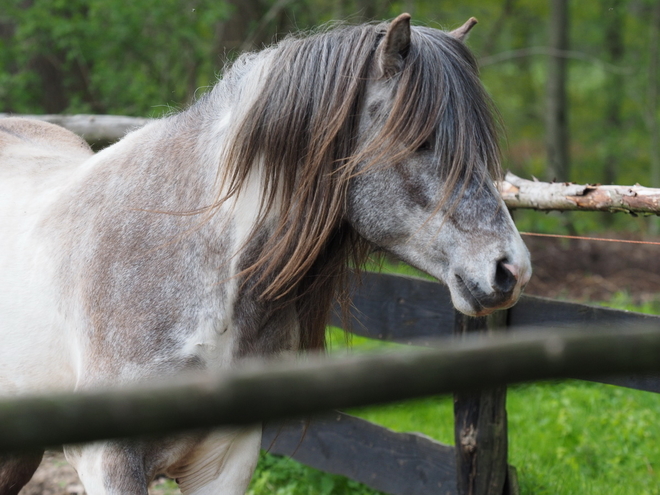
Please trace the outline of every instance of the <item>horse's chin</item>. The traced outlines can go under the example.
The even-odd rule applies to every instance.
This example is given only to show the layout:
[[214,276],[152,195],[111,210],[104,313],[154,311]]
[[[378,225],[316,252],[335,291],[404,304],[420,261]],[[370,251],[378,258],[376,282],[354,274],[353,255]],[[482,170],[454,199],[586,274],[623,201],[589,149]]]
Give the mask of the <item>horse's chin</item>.
[[475,317],[482,317],[487,316],[498,310],[502,310],[510,308],[516,304],[520,295],[520,291],[516,289],[514,296],[509,299],[494,306],[485,306],[468,291],[462,290],[454,290],[454,287],[450,287],[452,302],[456,310],[468,316]]
[[496,307],[488,308],[481,307],[475,308],[469,305],[459,304],[454,303],[454,307],[460,312],[468,316],[475,317],[482,317],[487,316],[498,310],[507,309],[513,306],[516,302],[511,302],[511,303]]

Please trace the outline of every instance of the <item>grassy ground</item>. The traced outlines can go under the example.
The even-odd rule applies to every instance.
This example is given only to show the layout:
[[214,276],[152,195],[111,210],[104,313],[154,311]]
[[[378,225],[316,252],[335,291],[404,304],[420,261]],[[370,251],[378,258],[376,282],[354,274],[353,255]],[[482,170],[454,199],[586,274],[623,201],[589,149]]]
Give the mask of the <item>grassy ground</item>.
[[[508,395],[510,463],[518,468],[522,495],[660,495],[660,423],[657,419],[660,408],[660,395],[651,394],[617,387],[577,381],[531,384],[511,388]],[[343,478],[322,473],[285,458],[263,454],[249,493],[253,495],[275,494],[280,495],[372,494],[379,493]],[[453,444],[453,406],[451,397],[435,397],[421,400],[357,410],[352,413],[395,430],[420,432],[446,443]],[[608,305],[620,308],[656,312],[658,306],[631,307],[625,294],[620,294]],[[378,348],[381,344],[354,337],[352,353]],[[335,330],[331,335],[334,352],[342,352],[343,337]]]

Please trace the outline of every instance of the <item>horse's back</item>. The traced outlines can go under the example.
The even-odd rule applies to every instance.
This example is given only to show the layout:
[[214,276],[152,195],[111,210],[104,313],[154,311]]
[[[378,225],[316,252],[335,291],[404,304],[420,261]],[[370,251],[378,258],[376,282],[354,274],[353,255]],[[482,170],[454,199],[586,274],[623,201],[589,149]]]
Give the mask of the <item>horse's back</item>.
[[0,336],[4,344],[0,348],[0,395],[13,394],[21,390],[26,392],[58,386],[68,388],[72,379],[70,366],[64,362],[68,353],[61,319],[59,315],[57,291],[53,284],[53,275],[57,258],[44,240],[45,236],[39,226],[57,201],[68,178],[93,152],[84,141],[64,128],[41,121],[16,118],[0,119]]
[[87,143],[77,135],[62,127],[44,121],[13,117],[0,119],[0,155],[3,159],[0,164],[12,154],[33,154],[38,148],[42,155],[51,154],[56,157],[68,156],[83,158],[90,156],[93,152]]
[[[79,166],[94,154],[88,144],[78,136],[62,127],[42,121],[11,117],[0,119],[0,228],[6,232],[11,224],[19,223],[24,225],[45,212],[56,198],[68,179]],[[14,240],[5,235],[5,241],[9,242]],[[5,252],[0,252],[1,257]]]

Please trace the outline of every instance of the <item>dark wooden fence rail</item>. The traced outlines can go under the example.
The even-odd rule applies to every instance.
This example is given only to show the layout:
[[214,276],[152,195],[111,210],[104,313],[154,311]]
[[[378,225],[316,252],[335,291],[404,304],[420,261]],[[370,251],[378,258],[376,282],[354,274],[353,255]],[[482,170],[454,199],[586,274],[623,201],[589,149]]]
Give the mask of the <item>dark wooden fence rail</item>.
[[316,417],[309,420],[296,420],[265,425],[262,448],[272,453],[291,457],[303,463],[326,472],[343,475],[386,493],[406,495],[457,495],[455,451],[453,446],[447,446],[423,435],[414,433],[398,433],[345,413],[337,412]]
[[[423,345],[433,339],[454,336],[456,317],[447,288],[438,283],[417,278],[386,274],[366,273],[362,277],[362,283],[356,288],[352,299],[353,309],[349,329],[354,334],[369,338],[406,344]],[[660,316],[656,316],[556,300],[533,296],[523,295],[517,305],[507,311],[507,329],[527,327],[542,331],[546,328],[570,328],[577,325],[589,327],[594,331],[632,327],[647,324],[660,326]],[[590,378],[594,381],[652,392],[660,393],[660,374],[649,376],[626,376]],[[343,325],[336,311],[331,322],[338,327]]]
[[[334,407],[349,407],[457,391],[457,450],[419,435],[396,433],[337,412],[312,419],[306,428],[297,421],[266,425],[263,447],[324,470],[345,475],[391,494],[516,494],[515,473],[506,463],[505,383],[537,379],[594,376],[607,371],[640,373],[660,370],[660,338],[658,317],[527,297],[506,314],[475,320],[453,313],[446,290],[437,283],[390,275],[367,274],[353,299],[356,310],[354,329],[363,335],[425,346],[434,334],[450,336],[454,331],[492,331],[498,334],[482,339],[446,338],[441,347],[343,360],[311,361],[300,366],[284,363],[265,369],[246,368],[219,379],[211,377],[164,388],[91,394],[0,400],[0,452],[101,439],[270,420],[322,412]],[[579,332],[547,328],[524,333],[494,327],[503,325],[505,315],[510,326],[530,322],[564,325],[575,323],[596,325]],[[598,380],[652,391],[660,390],[657,375],[641,379],[626,377],[614,379],[603,377]],[[491,386],[477,395],[469,391]],[[623,333],[619,327],[635,327]]]
[[371,354],[329,359],[313,355],[301,361],[245,362],[239,368],[218,374],[200,374],[127,388],[108,389],[0,399],[0,453],[33,449],[39,447],[134,436],[159,435],[186,430],[232,425],[244,425],[321,413],[337,408],[357,407],[440,394],[472,392],[520,382],[571,377],[578,373],[593,376],[606,371],[635,373],[660,371],[660,332],[656,325],[622,331],[606,330],[596,333],[579,329],[549,329],[545,332],[499,332],[493,336],[443,340],[431,348]]

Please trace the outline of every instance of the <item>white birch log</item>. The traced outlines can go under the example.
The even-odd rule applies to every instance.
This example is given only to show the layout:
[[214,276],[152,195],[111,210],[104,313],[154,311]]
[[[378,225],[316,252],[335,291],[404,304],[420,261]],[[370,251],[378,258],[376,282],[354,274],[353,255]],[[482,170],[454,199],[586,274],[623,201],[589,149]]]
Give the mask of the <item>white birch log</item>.
[[16,117],[41,120],[61,126],[79,135],[89,142],[113,142],[119,140],[130,131],[143,126],[152,119],[144,118],[109,115],[15,115],[0,113],[0,118],[16,116]]
[[511,173],[507,173],[504,181],[498,184],[498,188],[503,197],[506,204],[510,209],[524,209],[568,211],[572,210],[591,211],[624,212],[635,215],[660,214],[660,189],[643,187],[639,185],[629,186],[589,184],[585,185],[569,183],[553,183],[525,180]]

